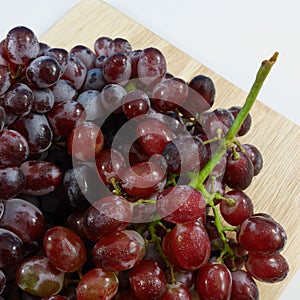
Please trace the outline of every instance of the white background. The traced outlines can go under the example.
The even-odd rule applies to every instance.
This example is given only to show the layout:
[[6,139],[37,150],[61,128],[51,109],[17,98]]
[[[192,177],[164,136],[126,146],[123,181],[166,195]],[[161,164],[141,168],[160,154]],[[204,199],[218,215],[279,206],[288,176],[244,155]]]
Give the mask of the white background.
[[[147,1],[135,0],[105,0],[110,4],[120,10],[210,68],[246,91],[248,91],[252,83],[256,72],[262,60],[271,56],[276,51],[280,51],[278,61],[272,70],[259,96],[260,100],[295,123],[300,126],[300,0],[253,0],[249,1],[231,0],[186,0],[182,1],[174,0],[151,0]],[[81,0],[53,0],[49,1],[21,0],[1,2],[0,38],[4,38],[8,30],[17,25],[25,25],[30,27],[38,36],[42,35],[75,5]],[[280,299],[285,300],[299,299],[300,291],[300,276],[299,271]]]

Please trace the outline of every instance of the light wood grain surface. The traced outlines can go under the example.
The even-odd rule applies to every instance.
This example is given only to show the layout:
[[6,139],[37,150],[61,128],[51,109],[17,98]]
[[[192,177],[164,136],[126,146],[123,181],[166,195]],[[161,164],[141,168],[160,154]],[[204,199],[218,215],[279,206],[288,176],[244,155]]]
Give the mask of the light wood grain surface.
[[[286,280],[277,284],[268,284],[258,283],[262,300],[278,299],[280,295],[300,265],[300,239],[299,235],[300,189],[300,173],[299,169],[300,161],[300,128],[257,100],[251,113],[253,121],[252,129],[241,141],[251,143],[260,149],[264,158],[264,167],[262,171],[254,180],[251,186],[245,191],[253,200],[256,212],[266,212],[271,214],[275,220],[281,223],[288,233],[288,242],[283,253],[289,262],[290,272]],[[233,105],[241,105],[245,99],[246,93],[228,81],[217,74],[217,70],[213,71],[174,47],[164,40],[102,1],[96,0],[84,0],[73,9],[44,35],[40,39],[54,47],[62,47],[69,49],[78,43],[93,48],[93,43],[99,36],[122,37],[129,40],[135,50],[151,46],[159,48],[164,54],[167,60],[169,72],[188,81],[195,75],[202,74],[209,76],[214,80],[217,91],[217,98],[214,107],[229,107]],[[272,79],[272,71],[267,81]],[[236,64],[243,64],[241,60]],[[261,62],[257,62],[258,69]],[[270,57],[262,57],[263,60]]]

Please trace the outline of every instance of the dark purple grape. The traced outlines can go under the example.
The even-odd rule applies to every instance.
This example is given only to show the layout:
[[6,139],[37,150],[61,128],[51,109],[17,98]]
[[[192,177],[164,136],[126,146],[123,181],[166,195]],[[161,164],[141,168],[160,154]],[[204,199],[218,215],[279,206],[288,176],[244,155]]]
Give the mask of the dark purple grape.
[[284,247],[286,243],[287,236],[285,231],[279,223],[272,219],[266,217],[258,216],[254,215],[246,219],[242,224],[239,232],[238,239],[242,247],[248,251],[265,254],[281,251]]
[[40,196],[48,194],[56,189],[60,183],[62,179],[62,172],[57,166],[50,162],[44,161],[26,161],[21,165],[20,169],[24,172],[26,179],[26,183],[22,191],[23,194],[28,195],[36,196]]
[[24,172],[18,167],[6,167],[0,166],[0,199],[8,199],[14,197],[24,189],[26,178]]
[[206,135],[210,138],[217,137],[215,136],[220,136],[224,137],[227,132],[232,125],[234,121],[234,118],[232,114],[229,110],[221,108],[218,108],[209,113],[208,114],[204,124],[204,130]]
[[87,73],[87,75],[84,83],[81,89],[81,90],[85,91],[86,90],[95,90],[100,91],[104,88],[107,83],[103,75],[103,71],[99,68],[91,68]]
[[238,270],[236,271],[231,273],[232,279],[232,288],[231,295],[230,299],[233,300],[258,300],[259,298],[259,291],[256,283],[253,279],[249,274],[249,273],[243,270]]
[[94,169],[87,165],[75,165],[72,169],[68,169],[65,173],[63,179],[63,184],[66,190],[68,197],[69,202],[72,207],[77,208],[86,208],[91,205],[89,203],[99,199],[97,199],[101,183]]
[[50,57],[54,59],[59,63],[60,67],[61,74],[63,74],[67,66],[69,59],[70,55],[68,51],[66,49],[62,48],[50,48],[50,47],[44,50],[43,55]]
[[92,206],[88,208],[85,214],[84,221],[84,225],[86,230],[89,235],[93,237],[97,240],[104,235],[106,235],[116,231],[124,230],[132,220],[132,207],[130,203],[124,198],[120,196],[116,196],[112,195],[103,198],[95,202]]
[[98,56],[96,59],[95,63],[95,67],[100,69],[102,71],[106,62],[106,61],[108,57],[104,55],[100,55],[102,56]]
[[242,146],[245,150],[249,157],[253,165],[254,169],[254,176],[258,175],[263,167],[263,159],[262,155],[258,149],[258,148],[253,145],[249,144],[243,144]]
[[96,39],[94,43],[94,50],[98,57],[99,56],[107,56],[109,50],[108,50],[110,43],[112,40],[111,38],[107,37],[100,37]]
[[137,50],[133,50],[129,55],[129,56],[131,60],[131,67],[132,71],[131,74],[131,78],[136,78],[138,76],[137,67],[138,61],[140,56],[142,52],[142,50],[138,49]]
[[46,50],[50,48],[50,47],[47,43],[39,41],[39,52],[38,56],[40,56],[44,54]]
[[32,111],[38,113],[43,114],[48,112],[49,111],[50,111],[54,104],[54,96],[52,91],[50,90],[52,89],[46,88],[41,89],[39,88],[34,88],[33,90],[34,98],[33,100]]
[[29,82],[35,86],[41,88],[47,88],[55,84],[59,79],[61,74],[61,70],[60,65],[56,59],[48,56],[40,56],[35,59],[31,61],[26,70],[26,76]]
[[246,189],[251,183],[254,175],[254,168],[252,163],[247,153],[241,152],[237,152],[238,156],[236,159],[234,152],[230,152],[227,157],[227,161],[223,180],[226,185],[233,189],[237,189],[242,190]]
[[37,207],[25,200],[15,198],[3,201],[4,208],[4,212],[0,220],[0,227],[4,228],[13,232],[19,236],[24,243],[26,243],[39,240],[44,233],[46,225],[45,219],[41,212]]
[[0,164],[7,166],[19,166],[28,158],[29,152],[29,148],[28,143],[24,136],[22,136],[18,131],[8,129],[4,129],[4,130],[0,132]]
[[130,58],[126,55],[118,52],[108,57],[108,58],[105,63],[103,70],[103,76],[107,83],[112,84],[117,84],[124,85],[127,83],[131,76],[131,63]]
[[123,97],[123,103],[122,107],[123,111],[127,118],[132,119],[139,116],[147,114],[150,108],[150,101],[148,96],[144,91],[138,90],[133,90],[133,91],[126,93],[128,94]]
[[118,37],[119,38],[116,38],[111,41],[110,42],[107,48],[107,55],[110,56],[111,56],[117,53],[121,53],[127,55],[131,54],[132,48],[130,44],[126,39]]
[[[237,136],[243,136],[247,134],[251,127],[252,121],[251,115],[249,113],[246,117],[246,118],[242,124],[237,134]],[[242,108],[239,106],[233,106],[228,109],[232,114],[234,117],[235,119]]]
[[77,90],[81,88],[85,81],[87,73],[87,69],[84,63],[77,57],[71,54],[66,67],[66,68],[61,78],[70,81]]
[[96,57],[95,53],[90,49],[87,47],[83,45],[76,45],[70,49],[70,55],[73,55],[77,57],[83,62],[87,69],[87,71],[95,67],[95,63]]
[[203,166],[206,161],[206,148],[203,142],[200,138],[186,134],[178,137],[166,145],[164,149],[162,154],[166,162],[168,172],[175,174],[180,174],[188,172],[198,172]]
[[187,84],[183,79],[173,77],[171,78],[164,79],[154,86],[152,93],[152,97],[151,102],[154,109],[160,112],[165,112],[174,110],[179,107],[183,105],[183,107],[188,95],[188,88]]
[[26,65],[30,61],[35,58],[36,58],[39,53],[39,44],[38,39],[32,30],[23,26],[18,26],[11,29],[7,34],[5,41],[5,47],[9,58],[13,63],[18,64]]
[[6,271],[10,269],[11,268],[15,268],[23,259],[25,253],[24,248],[24,246],[22,240],[14,233],[8,230],[1,228],[0,229],[0,268]]
[[81,104],[83,107],[85,111],[86,115],[86,120],[88,121],[92,121],[102,117],[106,114],[106,112],[102,105],[102,103],[100,97],[100,93],[98,90],[88,89],[79,94],[77,98],[77,102]]
[[143,83],[148,85],[158,79],[163,77],[165,75],[166,71],[166,61],[164,55],[156,48],[150,47],[145,49],[144,49],[140,55],[137,65],[137,69],[138,77]]
[[5,105],[8,110],[12,113],[18,116],[23,116],[29,113],[31,110],[33,104],[33,100],[34,96],[32,91],[26,84],[20,83],[18,83],[13,86],[10,89],[6,94],[5,99]]
[[191,79],[188,85],[189,86],[188,97],[185,103],[182,111],[184,115],[187,113],[187,116],[195,116],[196,114],[200,114],[208,110],[213,106],[215,99],[216,91],[214,83],[210,77],[203,75],[198,75]]
[[55,103],[64,102],[72,100],[74,100],[77,98],[78,92],[74,86],[73,85],[73,84],[68,81],[63,79],[59,79],[56,84],[54,84],[51,88],[52,91],[54,96]]
[[82,105],[76,101],[70,100],[71,101],[61,102],[54,105],[54,106],[47,115],[47,118],[52,129],[54,134],[57,136],[63,136],[68,137],[79,122],[85,119],[86,114]]
[[197,292],[200,298],[203,299],[226,300],[230,299],[231,292],[232,286],[232,280],[231,273],[225,265],[218,263],[207,263],[199,268],[199,271],[197,276],[196,285]]
[[102,90],[100,95],[101,103],[103,107],[108,113],[117,112],[122,112],[122,108],[123,98],[126,94],[126,90],[121,86],[117,84],[107,84]]
[[30,154],[36,154],[41,153],[47,150],[51,146],[52,142],[53,134],[46,117],[42,114],[30,113],[25,116],[23,116],[16,121],[11,125],[11,128],[17,131],[25,137],[28,143],[29,149]]
[[251,276],[260,281],[271,283],[275,283],[284,280],[287,276],[289,271],[289,267],[288,263],[282,254],[278,253],[265,254],[261,254],[249,252],[248,254],[248,258],[245,265],[247,271]]
[[221,201],[220,206],[220,210],[223,217],[225,221],[234,226],[241,225],[245,220],[253,215],[253,204],[250,198],[243,192],[239,190],[232,190],[224,194],[224,197],[232,199],[234,203],[229,203],[226,201]]

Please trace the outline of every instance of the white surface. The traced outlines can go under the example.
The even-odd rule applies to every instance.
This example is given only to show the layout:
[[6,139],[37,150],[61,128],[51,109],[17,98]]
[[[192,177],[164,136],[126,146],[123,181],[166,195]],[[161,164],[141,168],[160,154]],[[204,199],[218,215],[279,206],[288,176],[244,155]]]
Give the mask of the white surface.
[[[248,91],[262,59],[269,58],[276,50],[280,53],[278,61],[272,70],[259,96],[260,100],[295,123],[300,125],[300,75],[300,44],[299,40],[300,20],[300,1],[296,0],[255,0],[249,1],[229,0],[225,1],[189,0],[153,0],[149,1],[133,0],[105,0],[110,4],[131,17],[224,77],[246,91]],[[43,34],[81,0],[54,0],[48,1],[26,0],[15,0],[1,3],[0,37],[4,38],[8,30],[17,25],[28,25],[39,37]],[[300,273],[299,271],[279,300],[294,300],[299,299],[300,289]]]

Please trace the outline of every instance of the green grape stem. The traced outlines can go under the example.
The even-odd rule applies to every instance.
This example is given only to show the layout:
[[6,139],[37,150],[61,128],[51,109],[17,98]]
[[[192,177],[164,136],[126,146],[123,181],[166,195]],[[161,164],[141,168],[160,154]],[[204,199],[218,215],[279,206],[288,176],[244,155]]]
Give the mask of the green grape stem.
[[234,227],[224,226],[221,221],[221,215],[214,203],[214,199],[218,197],[217,193],[209,193],[204,186],[204,182],[226,152],[227,147],[232,144],[237,142],[235,137],[255,102],[264,82],[268,75],[278,56],[278,52],[275,52],[273,56],[268,60],[263,61],[256,75],[256,77],[244,104],[240,111],[236,117],[234,122],[227,133],[224,138],[219,139],[219,145],[216,151],[210,159],[197,175],[194,173],[190,174],[191,180],[188,184],[201,191],[207,202],[211,207],[213,211],[216,226],[219,236],[223,243],[223,249],[218,260],[222,261],[224,256],[234,257],[234,252],[230,247],[224,232],[227,231],[233,231],[237,229]]
[[235,140],[235,137],[251,109],[262,87],[264,82],[277,59],[278,55],[278,52],[275,52],[272,57],[268,60],[264,60],[261,65],[258,71],[254,82],[248,94],[245,102],[242,108],[236,117],[234,122],[224,138],[220,140],[220,144],[214,154],[207,163],[196,176],[193,177],[189,185],[199,189],[203,184],[206,179],[225,153],[227,145],[231,143]]

